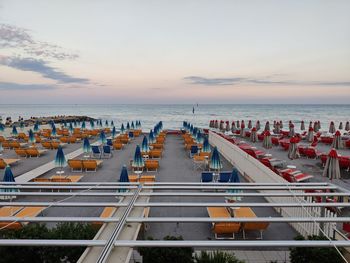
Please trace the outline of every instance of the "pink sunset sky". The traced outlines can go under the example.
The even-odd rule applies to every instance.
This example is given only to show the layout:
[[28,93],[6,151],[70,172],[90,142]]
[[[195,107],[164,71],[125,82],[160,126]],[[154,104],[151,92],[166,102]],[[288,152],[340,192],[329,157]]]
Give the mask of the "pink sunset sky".
[[0,103],[217,103],[348,103],[350,96],[350,1],[330,1],[326,0],[304,1],[230,1],[193,1],[189,0],[171,1],[81,1],[36,1],[2,0],[0,6]]

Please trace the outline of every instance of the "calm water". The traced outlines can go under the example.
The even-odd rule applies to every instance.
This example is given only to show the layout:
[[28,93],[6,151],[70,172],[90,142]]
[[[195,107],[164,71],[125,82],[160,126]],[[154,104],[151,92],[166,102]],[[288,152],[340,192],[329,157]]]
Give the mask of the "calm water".
[[7,116],[11,116],[13,120],[17,120],[19,114],[25,118],[33,116],[72,115],[87,115],[92,117],[113,120],[116,126],[119,127],[121,123],[133,120],[141,120],[144,129],[148,129],[154,126],[157,121],[162,120],[166,128],[177,128],[181,127],[183,119],[189,121],[200,127],[207,127],[209,120],[214,119],[231,120],[248,120],[250,119],[254,121],[258,119],[263,122],[277,120],[282,120],[287,123],[290,120],[297,124],[302,120],[307,122],[311,120],[320,120],[323,127],[327,127],[331,120],[336,122],[337,127],[340,121],[344,123],[350,119],[350,105],[236,105],[203,105],[195,106],[195,114],[192,113],[193,105],[90,105],[54,105],[0,105],[0,115],[4,120]]

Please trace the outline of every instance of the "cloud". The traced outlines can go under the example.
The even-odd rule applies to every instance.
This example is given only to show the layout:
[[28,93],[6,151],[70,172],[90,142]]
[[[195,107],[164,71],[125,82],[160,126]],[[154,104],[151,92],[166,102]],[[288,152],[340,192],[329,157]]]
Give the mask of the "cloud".
[[0,57],[0,65],[4,65],[13,68],[24,71],[28,71],[35,72],[40,74],[44,77],[50,79],[58,81],[60,83],[76,83],[85,84],[89,83],[89,80],[85,78],[79,78],[73,77],[49,65],[48,62],[41,59],[28,58],[24,58],[13,56],[15,57]]
[[[197,85],[214,86],[232,85],[241,84],[249,84],[272,85],[288,85],[309,86],[350,86],[350,81],[304,81],[282,80],[275,80],[271,79],[271,76],[268,78],[253,78],[241,77],[219,78],[208,78],[197,76],[189,76],[183,78],[191,84]],[[272,75],[273,77],[277,75]]]
[[54,89],[59,88],[55,85],[39,84],[25,84],[6,82],[0,82],[0,90],[43,90]]
[[16,48],[29,55],[34,55],[38,57],[45,58],[51,58],[59,60],[71,60],[79,58],[78,54],[73,53],[64,51],[62,47],[45,42],[35,40],[30,34],[29,30],[15,26],[7,24],[0,24],[0,48]]

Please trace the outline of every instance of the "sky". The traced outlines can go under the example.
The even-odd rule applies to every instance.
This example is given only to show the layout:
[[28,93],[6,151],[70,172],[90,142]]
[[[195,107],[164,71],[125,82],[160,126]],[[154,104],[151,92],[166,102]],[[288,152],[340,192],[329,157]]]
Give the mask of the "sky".
[[240,0],[195,1],[189,0],[166,1],[162,0],[100,1],[72,0],[21,0],[0,0],[0,103],[97,103],[298,103],[348,103],[350,98],[350,0],[307,0],[303,1],[287,0]]

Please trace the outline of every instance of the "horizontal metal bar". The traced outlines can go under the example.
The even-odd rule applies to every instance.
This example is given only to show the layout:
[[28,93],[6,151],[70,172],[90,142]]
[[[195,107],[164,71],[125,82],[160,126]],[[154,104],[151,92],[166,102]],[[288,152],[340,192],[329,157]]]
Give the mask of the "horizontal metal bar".
[[[138,196],[165,196],[188,197],[231,197],[271,197],[298,197],[319,196],[324,197],[333,196],[333,197],[337,196],[350,197],[350,193],[315,193],[293,192],[289,192],[259,192],[258,193],[252,192],[231,193],[227,192],[141,192]],[[23,192],[25,191],[17,192],[0,192],[0,196],[93,196],[97,197],[116,196],[132,196],[133,192],[96,192],[92,191],[80,192]]]
[[[144,189],[163,190],[179,190],[177,189],[186,190],[201,190],[205,189],[220,190],[238,189],[243,190],[287,190],[285,191],[294,190],[336,190],[336,187],[318,186],[319,187],[311,186],[291,186],[287,188],[280,186],[243,186],[231,184],[227,184],[225,185],[210,186],[206,185],[182,186],[154,186],[156,187],[145,186],[141,187]],[[76,189],[80,190],[83,189],[102,190],[132,189],[137,189],[137,186],[94,186],[93,188],[90,186],[86,186],[78,185],[80,186],[68,185],[53,185],[48,184],[44,185],[18,185],[14,186],[8,185],[1,186],[0,189],[35,189],[39,190],[46,189],[70,189],[74,190]]]
[[[126,222],[131,223],[195,223],[230,222],[237,222],[241,223],[246,222],[269,222],[273,223],[292,222],[307,222],[311,223],[318,222],[350,222],[350,217],[265,217],[247,218],[243,217],[235,218],[221,218],[199,217],[132,217],[126,218]],[[104,218],[98,217],[0,217],[0,222],[10,222],[14,221],[21,222],[99,222],[103,223],[114,222],[119,222],[119,217],[108,217]]]
[[[231,241],[223,240],[208,241],[192,240],[175,241],[157,240],[148,241],[132,240],[134,241],[126,240],[119,240],[114,243],[115,246],[122,247],[197,247],[201,247],[205,248],[209,247],[222,248],[255,247],[314,247],[350,247],[350,241],[342,240],[330,241],[324,240],[320,241],[312,240],[305,240],[301,241],[291,240],[275,240],[271,241],[263,240],[229,240]],[[77,246],[100,247],[105,245],[106,241],[104,240],[65,240],[31,239],[0,239],[0,246]]]
[[[242,203],[239,202],[233,203],[205,202],[136,202],[133,207],[350,207],[350,203],[286,203]],[[41,206],[64,207],[126,207],[129,203],[109,202],[0,202],[0,205],[5,206]]]

